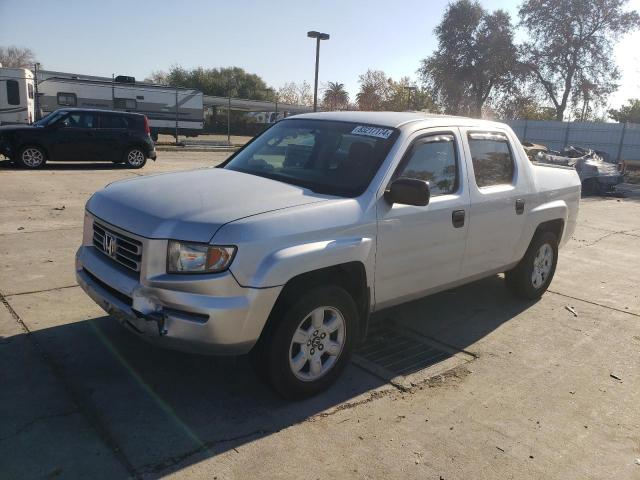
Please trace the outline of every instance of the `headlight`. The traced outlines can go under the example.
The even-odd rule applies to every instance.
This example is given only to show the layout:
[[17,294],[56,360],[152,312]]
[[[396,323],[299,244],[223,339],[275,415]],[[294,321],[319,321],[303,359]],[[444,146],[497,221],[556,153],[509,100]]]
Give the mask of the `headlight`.
[[232,261],[236,251],[236,247],[232,246],[214,246],[206,244],[185,242],[169,240],[167,256],[167,273],[212,273],[224,271],[228,268]]

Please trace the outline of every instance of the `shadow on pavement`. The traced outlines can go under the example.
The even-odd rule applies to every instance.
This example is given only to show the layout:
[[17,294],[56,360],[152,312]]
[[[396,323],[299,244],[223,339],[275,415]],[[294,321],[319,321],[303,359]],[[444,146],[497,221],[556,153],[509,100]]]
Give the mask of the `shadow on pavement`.
[[[146,473],[153,477],[172,470],[177,471],[192,460],[214,456],[303,421],[317,414],[382,386],[385,382],[354,365],[350,366],[338,383],[325,393],[309,400],[291,403],[283,401],[257,379],[245,357],[233,358],[203,357],[158,349],[139,340],[106,316],[38,331],[32,334],[68,386],[87,417],[111,438],[129,464],[130,473]],[[532,305],[513,299],[507,294],[501,278],[495,276],[463,287],[381,312],[374,317],[378,321],[391,318],[416,331],[459,349],[469,349],[477,341]],[[2,396],[4,402],[12,402],[11,390],[20,391],[20,385],[9,385]],[[54,448],[44,442],[30,446],[31,452]],[[64,441],[54,447],[64,449]],[[13,465],[9,470],[19,469],[20,465]]]

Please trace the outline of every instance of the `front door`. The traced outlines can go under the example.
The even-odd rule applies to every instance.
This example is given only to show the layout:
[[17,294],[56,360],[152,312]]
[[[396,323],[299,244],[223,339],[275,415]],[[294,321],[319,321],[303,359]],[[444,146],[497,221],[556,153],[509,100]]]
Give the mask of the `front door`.
[[58,122],[56,131],[52,136],[51,154],[52,160],[67,161],[92,161],[97,160],[96,136],[98,131],[98,115],[93,112],[88,112],[72,111],[65,117]]
[[417,133],[392,178],[404,177],[421,179],[430,182],[431,198],[428,206],[391,205],[383,198],[379,199],[377,211],[378,219],[378,235],[376,256],[375,287],[376,308],[381,308],[424,295],[429,291],[455,281],[459,278],[465,247],[468,225],[469,196],[465,164],[461,156],[462,148],[458,129],[435,130],[431,129]]

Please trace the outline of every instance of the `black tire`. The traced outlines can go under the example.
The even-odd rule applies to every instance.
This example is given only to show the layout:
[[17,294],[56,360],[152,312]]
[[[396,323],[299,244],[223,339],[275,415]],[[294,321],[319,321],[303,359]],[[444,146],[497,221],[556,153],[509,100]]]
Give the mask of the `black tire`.
[[[539,298],[547,289],[553,278],[557,264],[558,254],[558,238],[553,232],[540,232],[534,236],[524,256],[517,266],[505,273],[505,278],[506,284],[510,291],[518,297],[531,300]],[[549,246],[553,256],[550,260],[542,256],[536,260],[541,264],[538,270],[539,276],[534,277],[534,270],[536,258],[544,245]],[[540,272],[547,272],[545,275]]]
[[134,169],[138,169],[142,168],[146,164],[147,158],[144,151],[141,147],[130,147],[125,153],[123,157],[123,162],[130,168]]
[[40,147],[32,145],[27,145],[20,149],[16,158],[15,159],[15,163],[20,167],[33,170],[41,168],[46,164],[47,157],[45,151]]
[[[288,399],[302,399],[318,394],[334,383],[348,363],[353,349],[359,319],[356,305],[352,297],[343,289],[337,286],[323,286],[313,288],[296,298],[283,299],[275,309],[269,322],[270,326],[251,353],[252,361],[258,375],[268,382],[277,393]],[[309,314],[320,307],[330,307],[341,314],[344,326],[342,346],[336,358],[318,378],[303,380],[296,375],[311,375],[311,359],[295,374],[290,363],[290,357],[294,351],[293,337],[303,321],[311,322]],[[305,352],[314,352],[313,348],[315,343],[316,354],[324,368],[331,356],[322,350],[327,343],[321,347],[319,343],[337,340],[330,333],[326,338],[309,324],[312,337],[307,344],[297,346],[299,354],[305,348]],[[308,368],[308,373],[303,371]]]

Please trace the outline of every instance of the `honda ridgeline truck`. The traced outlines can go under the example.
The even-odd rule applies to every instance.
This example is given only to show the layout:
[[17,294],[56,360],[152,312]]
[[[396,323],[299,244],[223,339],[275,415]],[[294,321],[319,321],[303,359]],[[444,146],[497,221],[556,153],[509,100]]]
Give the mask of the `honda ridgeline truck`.
[[128,179],[113,183],[92,196],[86,206],[83,241],[76,258],[77,281],[90,297],[130,331],[157,345],[192,352],[236,355],[250,352],[259,370],[279,393],[292,399],[312,395],[328,387],[345,367],[356,343],[365,336],[371,312],[503,272],[507,286],[518,296],[531,300],[543,294],[554,276],[559,248],[569,239],[576,225],[581,185],[575,169],[531,163],[512,130],[504,124],[472,119],[411,113],[340,112],[305,114],[279,121],[218,167]]

